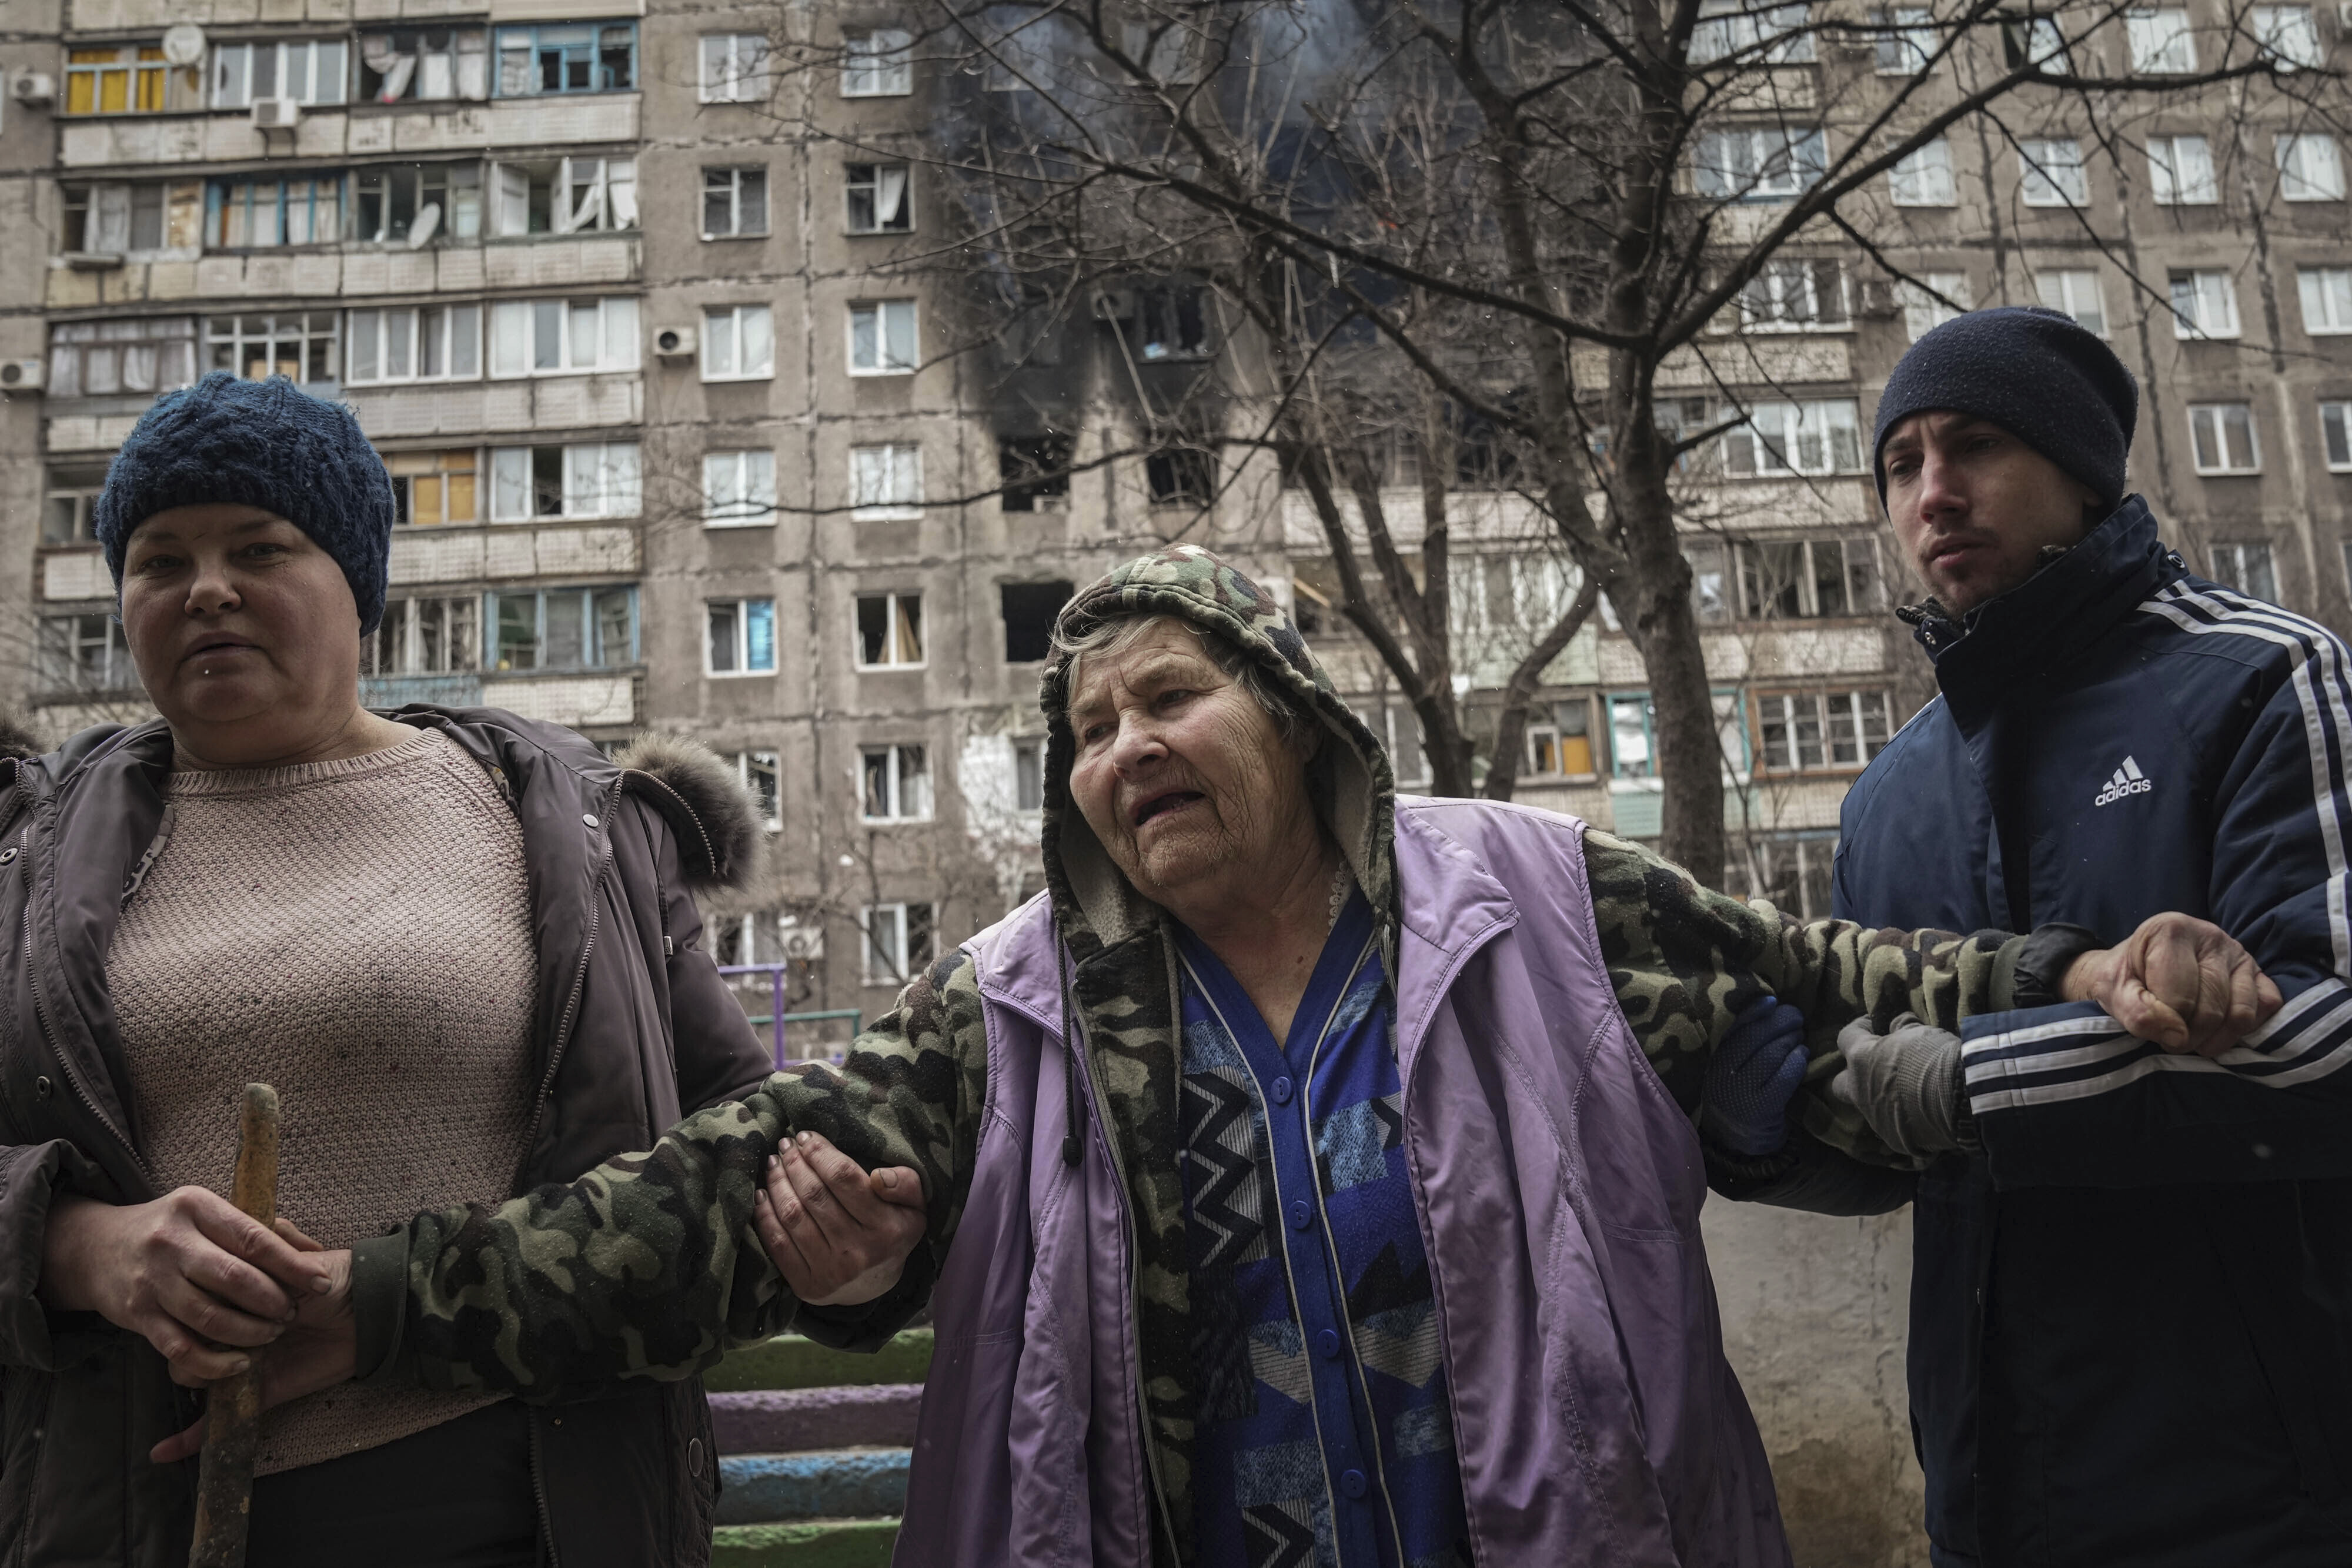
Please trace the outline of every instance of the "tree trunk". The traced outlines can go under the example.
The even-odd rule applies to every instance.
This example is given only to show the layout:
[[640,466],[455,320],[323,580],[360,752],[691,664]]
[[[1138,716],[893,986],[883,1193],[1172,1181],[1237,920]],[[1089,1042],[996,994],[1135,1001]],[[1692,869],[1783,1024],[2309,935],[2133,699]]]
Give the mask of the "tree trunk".
[[1700,634],[1691,601],[1692,571],[1678,545],[1663,465],[1653,460],[1632,472],[1636,458],[1660,456],[1662,449],[1654,434],[1628,453],[1622,519],[1630,582],[1612,589],[1612,601],[1644,664],[1654,708],[1655,767],[1664,787],[1661,852],[1711,886],[1722,881],[1726,858],[1721,747]]
[[1598,602],[1599,582],[1589,571],[1570,608],[1514,670],[1504,688],[1502,706],[1498,708],[1494,749],[1484,792],[1488,800],[1508,801],[1513,796],[1517,776],[1516,759],[1525,743],[1527,721],[1534,692],[1545,670],[1581,629]]

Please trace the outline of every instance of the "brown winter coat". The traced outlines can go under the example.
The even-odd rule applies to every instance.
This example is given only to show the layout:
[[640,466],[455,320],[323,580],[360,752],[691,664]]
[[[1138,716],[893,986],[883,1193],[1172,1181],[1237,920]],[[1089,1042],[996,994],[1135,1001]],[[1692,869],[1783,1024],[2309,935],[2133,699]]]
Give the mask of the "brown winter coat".
[[[158,1468],[144,1457],[152,1444],[192,1421],[200,1408],[147,1343],[89,1314],[49,1314],[35,1297],[52,1197],[66,1190],[123,1203],[153,1198],[109,997],[104,964],[126,887],[159,826],[172,737],[158,723],[87,731],[50,755],[0,767],[0,1568],[183,1568],[192,1532],[194,1462]],[[539,954],[535,1040],[542,1099],[513,1191],[572,1179],[614,1155],[647,1146],[685,1111],[740,1095],[767,1076],[768,1060],[700,942],[693,890],[746,881],[758,834],[742,791],[708,752],[649,744],[615,763],[572,732],[495,710],[415,706],[393,716],[442,730],[486,767],[515,807],[523,835]],[[708,1405],[697,1380],[635,1385],[532,1412],[532,1474],[559,1568],[699,1567],[709,1560],[718,1469]]]

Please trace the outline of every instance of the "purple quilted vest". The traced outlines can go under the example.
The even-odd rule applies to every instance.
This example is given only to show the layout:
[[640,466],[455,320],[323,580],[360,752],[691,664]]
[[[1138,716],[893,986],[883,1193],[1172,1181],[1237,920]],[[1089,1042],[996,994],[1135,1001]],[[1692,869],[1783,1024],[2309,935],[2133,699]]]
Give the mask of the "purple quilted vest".
[[[1696,1134],[1645,1062],[1619,1010],[1601,957],[1582,853],[1581,822],[1493,802],[1400,799],[1394,843],[1402,908],[1396,1020],[1407,1153],[1435,1292],[1469,1530],[1483,1565],[1785,1568],[1790,1560],[1761,1442],[1727,1362],[1697,1222],[1706,1187]],[[1049,913],[1040,898],[971,941],[989,1011],[989,1098],[969,1205],[934,1294],[937,1335],[896,1562],[902,1568],[1149,1564],[1151,1529],[1131,1312],[1132,1260],[1114,1158],[1097,1124],[1080,1166],[1065,1165],[1062,1019]]]

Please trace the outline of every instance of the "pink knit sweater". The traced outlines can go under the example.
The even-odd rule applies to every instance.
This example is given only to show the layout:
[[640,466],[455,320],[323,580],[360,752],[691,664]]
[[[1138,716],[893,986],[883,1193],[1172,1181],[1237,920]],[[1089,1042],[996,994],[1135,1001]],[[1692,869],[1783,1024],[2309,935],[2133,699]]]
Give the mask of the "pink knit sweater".
[[[483,770],[446,737],[429,730],[383,751],[339,761],[251,771],[174,771],[159,849],[125,910],[107,965],[144,1143],[163,1188],[194,1183],[227,1194],[235,1160],[237,1099],[246,1082],[270,1082],[282,1098],[278,1212],[331,1248],[453,1201],[505,1198],[520,1164],[530,1099],[536,957],[526,865],[518,821]],[[482,1406],[487,1396],[345,1386],[294,1401],[265,1416],[259,1472],[287,1470],[390,1441]]]

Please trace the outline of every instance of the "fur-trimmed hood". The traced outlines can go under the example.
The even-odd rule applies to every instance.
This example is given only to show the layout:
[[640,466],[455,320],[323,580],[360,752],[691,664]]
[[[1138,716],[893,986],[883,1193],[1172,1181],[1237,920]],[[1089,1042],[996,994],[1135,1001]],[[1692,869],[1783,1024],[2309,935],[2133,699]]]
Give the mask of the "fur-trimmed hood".
[[681,737],[648,734],[630,743],[614,760],[624,771],[624,786],[660,811],[677,837],[688,886],[695,892],[745,891],[757,880],[763,841],[758,809],[734,769],[702,744]]

